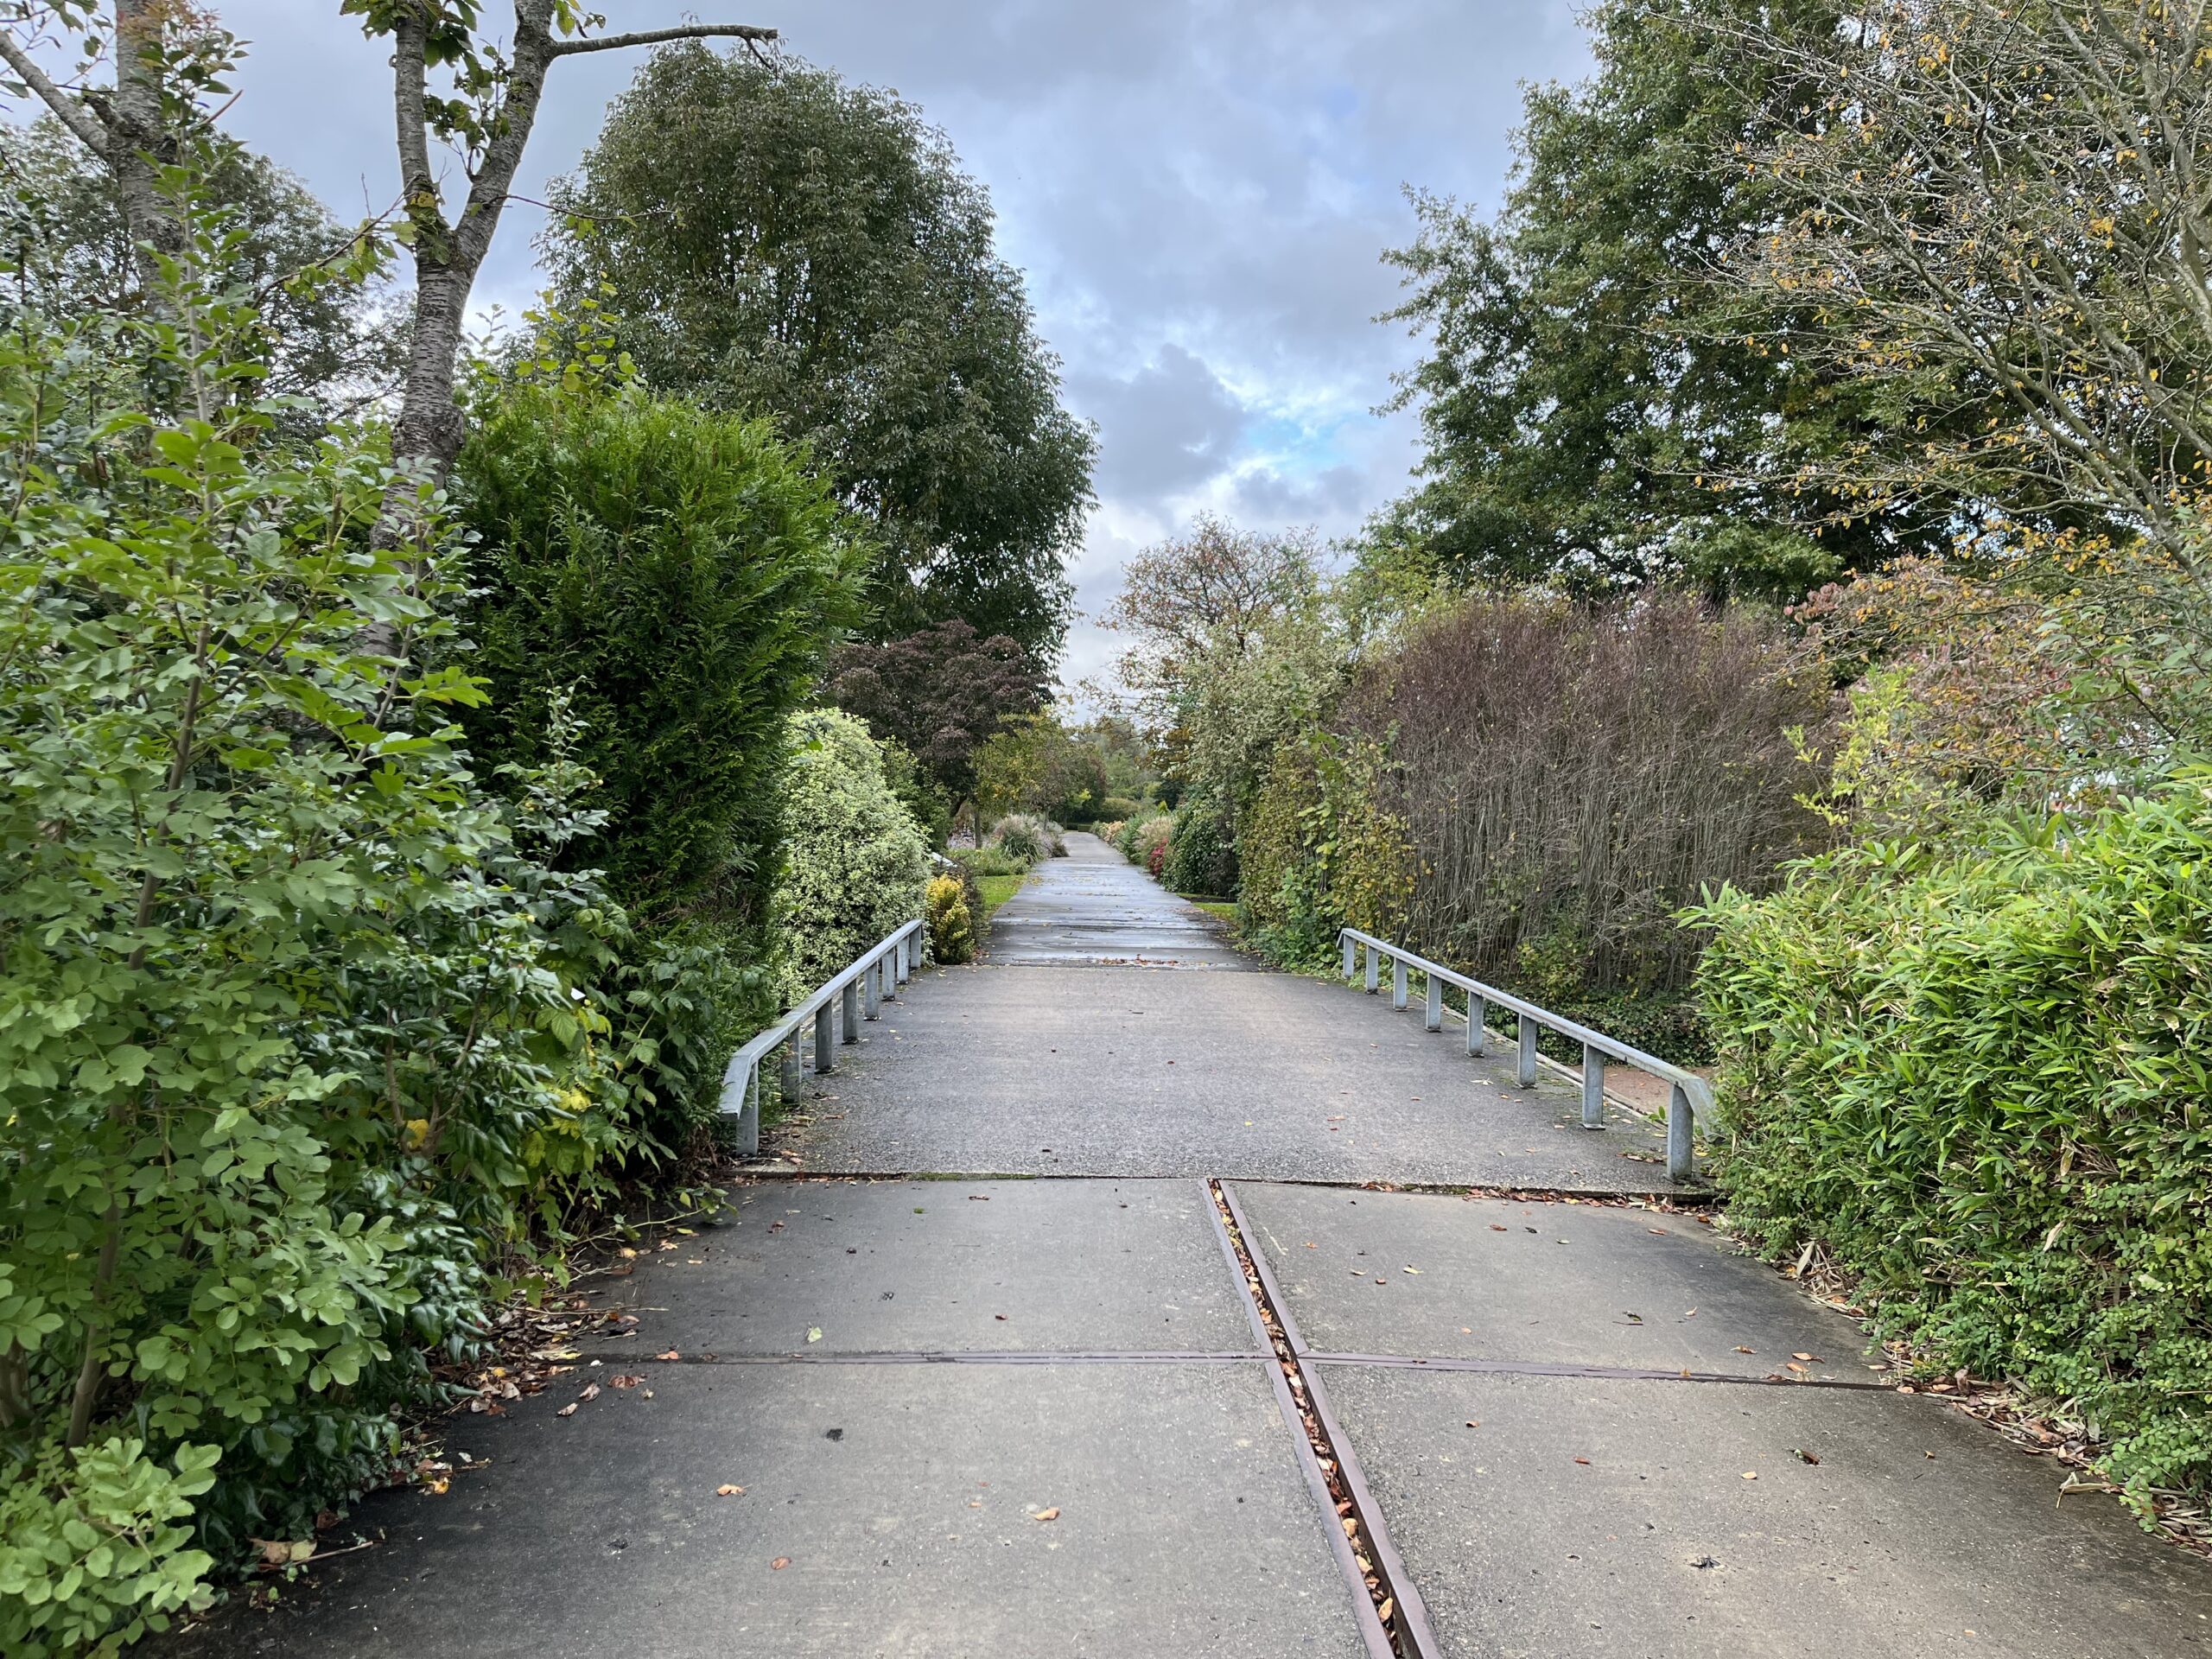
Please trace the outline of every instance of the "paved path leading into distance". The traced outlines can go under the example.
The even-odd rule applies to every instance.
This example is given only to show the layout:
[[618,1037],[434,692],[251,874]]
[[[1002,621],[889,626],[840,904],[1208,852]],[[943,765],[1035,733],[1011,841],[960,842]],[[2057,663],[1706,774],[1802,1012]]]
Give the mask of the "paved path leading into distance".
[[1087,836],[1000,912],[985,964],[920,973],[770,1137],[764,1172],[734,1186],[719,1223],[646,1251],[603,1294],[602,1331],[544,1393],[450,1423],[451,1490],[379,1494],[348,1521],[379,1545],[332,1561],[265,1615],[232,1610],[181,1644],[194,1652],[370,1657],[750,1656],[1427,1656],[1975,1654],[2075,1659],[2212,1653],[2212,1569],[2142,1535],[2108,1497],[2057,1495],[2062,1475],[1930,1397],[1897,1394],[1853,1323],[1728,1246],[1705,1217],[1653,1201],[1669,1193],[1656,1128],[1624,1111],[1599,1135],[1582,1130],[1571,1081],[1518,1090],[1506,1070],[1351,988],[1255,969],[1206,919]]

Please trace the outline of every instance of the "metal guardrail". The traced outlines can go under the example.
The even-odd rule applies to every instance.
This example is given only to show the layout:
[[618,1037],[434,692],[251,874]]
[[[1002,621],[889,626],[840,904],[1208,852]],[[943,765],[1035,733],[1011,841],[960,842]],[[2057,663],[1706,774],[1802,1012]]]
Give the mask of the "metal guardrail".
[[1349,982],[1358,974],[1363,949],[1365,988],[1370,994],[1378,990],[1381,960],[1391,961],[1393,1008],[1403,1012],[1408,1006],[1408,970],[1422,974],[1426,987],[1426,1028],[1440,1031],[1445,1011],[1444,987],[1459,987],[1466,995],[1466,1052],[1484,1055],[1491,1033],[1486,1011],[1492,1003],[1517,1015],[1517,1081],[1522,1088],[1533,1087],[1537,1076],[1537,1030],[1548,1029],[1583,1045],[1582,1122],[1586,1129],[1604,1129],[1605,1074],[1608,1061],[1616,1061],[1660,1078],[1670,1085],[1667,1120],[1667,1162],[1669,1177],[1680,1182],[1695,1177],[1694,1133],[1697,1114],[1713,1109],[1709,1085],[1695,1074],[1361,931],[1347,927],[1340,930],[1344,976]]
[[721,1114],[737,1118],[738,1150],[747,1157],[757,1155],[759,1148],[763,1060],[772,1052],[782,1049],[780,1080],[785,1099],[797,1093],[802,1070],[799,1033],[809,1019],[814,1021],[815,1071],[817,1077],[833,1073],[840,1026],[843,1045],[858,1042],[860,1021],[877,1020],[882,1002],[897,1001],[898,992],[921,963],[923,920],[918,918],[895,930],[735,1052],[726,1069],[720,1104]]

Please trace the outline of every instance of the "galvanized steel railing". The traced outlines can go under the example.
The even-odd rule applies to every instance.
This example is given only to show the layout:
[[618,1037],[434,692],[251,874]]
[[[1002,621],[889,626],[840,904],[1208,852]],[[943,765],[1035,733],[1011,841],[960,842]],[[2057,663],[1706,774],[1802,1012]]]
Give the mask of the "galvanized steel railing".
[[1478,1057],[1485,1052],[1488,1040],[1487,1008],[1495,1004],[1517,1015],[1517,1083],[1525,1089],[1535,1084],[1538,1028],[1551,1030],[1583,1046],[1582,1121],[1586,1129],[1604,1129],[1605,1077],[1607,1062],[1617,1061],[1668,1082],[1670,1092],[1667,1117],[1667,1165],[1671,1179],[1686,1181],[1694,1176],[1694,1133],[1697,1114],[1713,1110],[1710,1086],[1695,1074],[1363,931],[1347,927],[1340,930],[1344,976],[1349,982],[1359,972],[1363,948],[1365,989],[1378,991],[1381,959],[1391,960],[1393,1007],[1402,1012],[1408,1007],[1408,971],[1419,971],[1426,981],[1426,1027],[1430,1031],[1440,1030],[1445,1012],[1444,986],[1460,988],[1466,996],[1466,1052]]
[[810,1017],[814,1022],[815,1071],[818,1077],[831,1074],[840,1023],[843,1044],[857,1043],[861,1020],[878,1019],[881,1002],[896,1001],[898,991],[921,963],[923,921],[918,918],[898,928],[735,1052],[727,1067],[720,1105],[722,1115],[737,1117],[738,1150],[745,1156],[758,1154],[763,1061],[773,1050],[782,1049],[780,1082],[785,1099],[797,1093],[802,1069],[799,1032]]

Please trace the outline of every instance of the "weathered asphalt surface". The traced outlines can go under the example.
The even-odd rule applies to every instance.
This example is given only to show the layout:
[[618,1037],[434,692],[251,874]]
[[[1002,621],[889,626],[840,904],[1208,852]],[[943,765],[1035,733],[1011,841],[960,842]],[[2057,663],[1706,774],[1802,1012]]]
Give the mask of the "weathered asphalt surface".
[[[380,1494],[350,1518],[383,1542],[320,1567],[270,1616],[229,1611],[181,1643],[188,1652],[294,1656],[1344,1656],[1389,1653],[1206,1181],[1218,1179],[1340,1461],[1386,1551],[1406,1653],[1459,1656],[1966,1654],[2078,1659],[2212,1652],[2212,1571],[2140,1534],[2109,1498],[2056,1494],[2061,1474],[1934,1401],[1888,1388],[1853,1324],[1727,1248],[1700,1218],[1643,1206],[1371,1190],[1372,1178],[1650,1192],[1664,1169],[1618,1155],[1656,1141],[1630,1120],[1591,1135],[1442,1035],[1351,991],[1252,970],[1204,920],[1086,840],[1002,911],[988,968],[924,973],[771,1144],[808,1174],[738,1185],[721,1224],[644,1255],[606,1299],[639,1323],[586,1347],[562,1386],[493,1416],[454,1418],[450,1492]],[[642,1377],[557,1416],[590,1379]]]

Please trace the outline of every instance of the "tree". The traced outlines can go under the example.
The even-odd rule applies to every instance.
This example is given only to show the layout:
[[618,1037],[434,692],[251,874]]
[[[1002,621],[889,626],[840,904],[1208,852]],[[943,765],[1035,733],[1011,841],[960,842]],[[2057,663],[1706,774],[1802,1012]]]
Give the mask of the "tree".
[[1805,481],[1844,494],[1866,512],[1943,495],[1983,499],[2015,520],[2044,514],[2138,529],[2168,550],[2189,538],[2192,498],[2212,470],[2212,73],[2207,72],[2205,5],[2108,0],[1918,0],[1878,5],[1817,43],[1749,21],[1708,34],[1740,74],[1786,75],[1801,86],[1804,117],[1755,129],[1738,148],[1738,171],[1789,179],[1796,204],[1780,223],[1735,238],[1728,264],[1735,289],[1756,307],[1796,306],[1817,321],[1793,340],[1798,358],[1864,385],[1899,411],[1910,442],[1838,448]]
[[890,739],[906,748],[958,810],[972,803],[976,790],[976,750],[1011,716],[1033,711],[1044,702],[1046,682],[1033,658],[1017,641],[1003,635],[983,639],[968,622],[956,618],[916,634],[880,645],[857,643],[842,647],[831,662],[826,689],[832,702],[864,720],[879,737]]
[[[1426,441],[1422,484],[1371,527],[1363,564],[1419,567],[1451,582],[1558,580],[1587,594],[1679,579],[1709,591],[1794,600],[1825,579],[1948,537],[1941,501],[1849,508],[1834,481],[1806,482],[1804,458],[1830,455],[1884,430],[1884,410],[1849,375],[1815,372],[1788,348],[1802,322],[1794,298],[1775,294],[1756,313],[1767,338],[1747,341],[1739,305],[1708,274],[1725,249],[1804,196],[1793,181],[1746,172],[1730,151],[1746,130],[1784,121],[1802,73],[1794,63],[1744,66],[1699,22],[1712,7],[1611,2],[1591,14],[1598,73],[1580,86],[1543,86],[1528,92],[1512,185],[1491,222],[1445,198],[1415,194],[1421,232],[1412,245],[1386,256],[1404,272],[1409,296],[1389,317],[1431,333],[1429,353],[1402,378],[1390,408],[1418,407]],[[1771,36],[1820,51],[1840,12],[1833,0],[1794,0],[1772,10]]]
[[[271,392],[315,397],[325,406],[345,410],[392,391],[406,345],[405,319],[371,289],[382,259],[333,259],[353,238],[291,174],[212,132],[202,136],[210,150],[200,188],[241,235],[227,262],[228,271],[257,302]],[[4,209],[10,245],[20,249],[22,293],[35,307],[51,317],[134,310],[147,302],[136,248],[114,171],[51,115],[26,127],[0,129],[0,162],[12,186]]]
[[1103,626],[1132,638],[1116,664],[1116,678],[1153,728],[1155,741],[1174,724],[1174,702],[1196,660],[1209,654],[1246,655],[1258,646],[1268,626],[1298,608],[1315,593],[1319,578],[1317,541],[1310,529],[1271,535],[1241,531],[1211,514],[1200,514],[1188,532],[1141,550],[1124,568],[1123,586],[1106,611]]
[[[603,21],[573,0],[514,0],[512,36],[501,49],[479,39],[481,0],[341,0],[340,13],[359,16],[368,35],[392,40],[396,134],[401,176],[399,236],[411,247],[416,270],[414,325],[393,431],[394,457],[442,480],[462,446],[466,426],[454,399],[455,362],[470,294],[512,189],[553,64],[565,56],[711,37],[739,38],[753,47],[777,39],[775,29],[702,23],[600,36],[586,31]],[[182,245],[181,221],[162,190],[162,171],[188,138],[212,124],[201,100],[219,90],[238,54],[238,41],[202,12],[162,0],[9,0],[0,17],[0,60],[118,177],[125,221],[140,246],[143,274],[152,289],[159,255]],[[113,92],[70,90],[41,70],[25,41],[48,22],[79,36],[88,61],[112,54]],[[435,144],[458,145],[468,187],[460,211],[448,220],[432,151]],[[435,95],[434,71],[449,73],[453,96]]]
[[1020,275],[995,253],[989,200],[918,110],[891,94],[786,59],[772,65],[690,44],[658,52],[613,106],[598,143],[552,197],[568,213],[544,240],[559,293],[573,301],[611,289],[622,340],[650,385],[736,411],[773,414],[787,435],[810,443],[848,501],[872,522],[884,550],[874,588],[882,639],[958,616],[984,636],[1007,635],[1040,662],[1056,655],[1069,610],[1064,562],[1078,540],[1090,496],[1093,435],[1060,406],[1057,360],[1037,337]]

